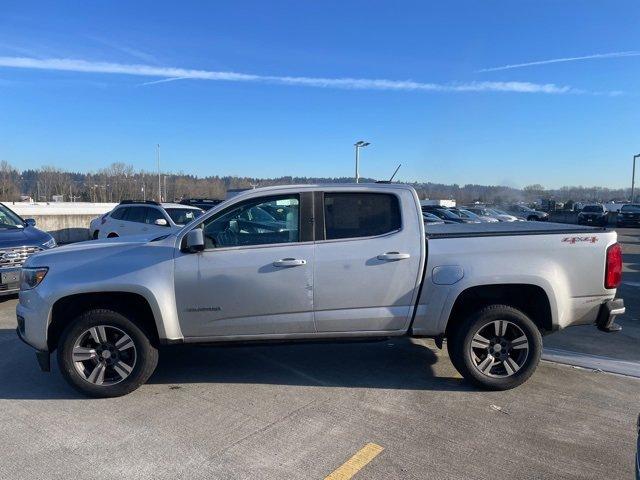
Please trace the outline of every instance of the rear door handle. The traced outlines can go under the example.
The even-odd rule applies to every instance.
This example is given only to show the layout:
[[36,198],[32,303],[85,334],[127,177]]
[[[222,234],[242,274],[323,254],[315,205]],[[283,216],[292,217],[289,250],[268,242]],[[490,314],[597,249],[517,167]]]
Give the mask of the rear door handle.
[[378,260],[389,261],[396,261],[410,258],[410,254],[406,253],[394,252],[386,252],[386,253],[378,255],[377,258]]
[[285,258],[283,259],[277,260],[273,262],[273,266],[278,267],[292,267],[304,265],[307,263],[305,259]]

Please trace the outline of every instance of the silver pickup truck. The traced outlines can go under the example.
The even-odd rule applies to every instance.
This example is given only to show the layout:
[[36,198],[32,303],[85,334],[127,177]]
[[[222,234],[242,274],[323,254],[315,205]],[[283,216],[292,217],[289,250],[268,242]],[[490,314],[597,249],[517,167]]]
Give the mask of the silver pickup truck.
[[607,229],[532,222],[429,226],[425,233],[418,196],[411,187],[397,184],[274,186],[244,192],[218,205],[177,232],[150,238],[131,237],[83,242],[30,256],[23,270],[19,303],[17,307],[18,335],[35,349],[42,370],[49,371],[51,352],[57,350],[58,365],[65,379],[76,389],[90,396],[109,397],[127,394],[146,382],[156,367],[159,346],[170,344],[213,344],[254,341],[310,341],[318,339],[375,339],[394,336],[433,337],[440,348],[445,340],[453,364],[466,379],[482,387],[496,390],[514,388],[532,375],[540,359],[543,335],[573,325],[594,324],[604,331],[616,331],[615,316],[624,312],[624,302],[614,297],[621,279],[622,259],[616,233]]

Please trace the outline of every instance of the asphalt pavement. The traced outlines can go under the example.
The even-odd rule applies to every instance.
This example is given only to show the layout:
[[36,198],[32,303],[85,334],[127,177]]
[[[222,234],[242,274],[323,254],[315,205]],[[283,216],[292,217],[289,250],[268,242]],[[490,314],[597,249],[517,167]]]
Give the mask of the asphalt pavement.
[[[303,479],[324,478],[332,472],[356,474],[353,478],[508,479],[632,478],[635,449],[635,422],[640,406],[640,379],[543,361],[527,384],[507,392],[479,392],[460,378],[445,354],[428,341],[401,339],[375,343],[279,345],[225,348],[164,348],[159,365],[148,384],[126,397],[105,400],[85,399],[66,386],[53,363],[53,373],[40,373],[32,350],[16,338],[13,298],[0,302],[0,479],[33,478],[146,478]],[[621,334],[601,334],[591,327],[576,327],[545,338],[545,344],[554,348],[596,354],[616,355],[621,359],[638,359],[638,287],[634,286],[640,271],[640,232],[624,236],[625,282],[620,291],[628,306]]]

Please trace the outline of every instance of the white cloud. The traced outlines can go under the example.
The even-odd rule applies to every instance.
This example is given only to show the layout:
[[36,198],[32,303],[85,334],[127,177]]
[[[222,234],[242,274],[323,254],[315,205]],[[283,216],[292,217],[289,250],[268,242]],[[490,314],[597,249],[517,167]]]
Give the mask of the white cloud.
[[339,78],[327,78],[257,75],[234,72],[214,71],[154,66],[139,64],[125,64],[60,58],[40,59],[28,57],[0,57],[0,67],[57,71],[66,71],[90,73],[117,74],[150,77],[160,77],[159,80],[146,82],[142,85],[148,85],[176,80],[193,79],[238,82],[254,82],[322,88],[369,90],[419,91],[440,92],[506,92],[560,94],[578,94],[587,92],[567,86],[562,86],[551,83],[543,84],[514,81],[510,82],[490,81],[442,84],[436,83],[425,83],[408,80],[403,81],[383,79]]
[[531,62],[507,65],[481,69],[476,72],[488,72],[499,71],[534,66],[568,62],[581,61],[595,59],[617,58],[624,57],[631,57],[640,56],[640,51],[629,51],[625,52],[616,52],[575,57],[570,57],[551,59]]

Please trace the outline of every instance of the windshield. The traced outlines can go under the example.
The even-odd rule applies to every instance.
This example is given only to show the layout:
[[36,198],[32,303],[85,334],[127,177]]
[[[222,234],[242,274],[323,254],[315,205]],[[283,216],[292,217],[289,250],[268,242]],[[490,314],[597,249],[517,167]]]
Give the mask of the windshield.
[[462,217],[469,218],[469,219],[478,220],[479,218],[480,217],[476,214],[468,210],[462,209],[459,210],[459,211]]
[[487,210],[495,215],[504,215],[511,216],[511,215],[503,211],[498,209],[493,208]]
[[430,213],[424,212],[422,214],[424,220],[434,222],[441,222],[442,220],[438,217]]
[[640,213],[640,204],[630,204],[622,206],[621,211],[622,212],[627,212]]
[[439,209],[434,211],[430,213],[432,213],[437,216],[443,219],[458,220],[462,217],[457,215],[453,212],[449,210],[441,209]]
[[194,219],[202,215],[203,212],[204,211],[190,208],[167,208],[166,211],[174,223],[178,225],[184,225],[188,223]]
[[588,205],[584,207],[582,211],[585,212],[596,212],[600,213],[604,211],[604,207],[600,205]]
[[22,219],[12,211],[8,208],[0,204],[0,228],[24,228],[24,223]]

